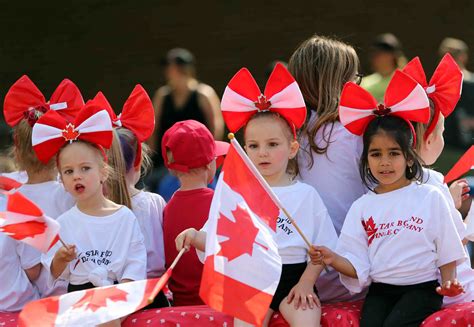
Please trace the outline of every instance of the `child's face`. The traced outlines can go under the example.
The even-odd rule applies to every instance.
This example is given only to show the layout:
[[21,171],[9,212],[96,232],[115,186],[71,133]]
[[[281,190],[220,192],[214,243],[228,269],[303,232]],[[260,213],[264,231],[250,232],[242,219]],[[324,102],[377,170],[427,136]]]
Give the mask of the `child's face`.
[[373,136],[368,151],[368,163],[370,171],[379,183],[376,189],[378,192],[383,193],[398,189],[408,184],[409,182],[405,175],[407,165],[413,165],[407,161],[399,144],[390,136],[385,133],[380,133]]
[[289,177],[286,171],[289,159],[296,156],[299,146],[297,142],[292,139],[291,131],[288,134],[286,123],[278,118],[269,116],[271,117],[262,117],[251,120],[247,125],[245,131],[245,148],[248,155],[251,160],[268,183],[272,186],[289,184]]
[[78,202],[83,201],[102,194],[102,186],[101,181],[105,182],[107,174],[103,163],[96,150],[85,144],[78,141],[68,145],[60,152],[59,159],[59,168],[61,176],[65,189],[74,196]]
[[440,113],[436,127],[426,140],[422,139],[418,140],[422,143],[420,151],[420,155],[422,159],[426,165],[430,165],[434,164],[443,151],[444,145],[444,139],[443,135],[444,131],[444,116]]

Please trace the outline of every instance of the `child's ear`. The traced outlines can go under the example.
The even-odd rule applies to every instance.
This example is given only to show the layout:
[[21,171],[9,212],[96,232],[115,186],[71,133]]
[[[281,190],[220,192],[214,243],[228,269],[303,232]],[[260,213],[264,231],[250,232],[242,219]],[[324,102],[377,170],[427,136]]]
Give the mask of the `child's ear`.
[[292,140],[290,144],[290,152],[289,159],[292,159],[296,156],[299,149],[299,144],[296,140]]
[[100,173],[101,178],[101,182],[105,182],[108,179],[109,175],[109,171],[108,167],[104,164],[104,165],[101,170]]

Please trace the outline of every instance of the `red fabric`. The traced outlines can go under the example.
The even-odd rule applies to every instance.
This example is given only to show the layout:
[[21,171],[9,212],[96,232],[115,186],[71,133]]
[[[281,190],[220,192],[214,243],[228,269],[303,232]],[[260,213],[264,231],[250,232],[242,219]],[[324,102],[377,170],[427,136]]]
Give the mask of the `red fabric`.
[[[165,263],[168,269],[178,253],[175,244],[175,239],[179,233],[188,228],[192,228],[201,229],[207,220],[214,191],[211,189],[203,188],[201,189],[186,191],[177,191],[166,206],[164,210],[163,223],[163,228],[165,255]],[[180,262],[173,270],[173,274],[170,279],[168,286],[173,294],[174,302],[176,306],[191,305],[199,305],[204,303],[199,296],[199,289],[202,275],[203,265],[199,260],[195,251],[191,250],[184,254],[180,260]]]
[[[207,127],[198,121],[192,120],[185,120],[176,123],[165,132],[162,139],[161,147],[162,157],[167,168],[184,172],[188,172],[191,169],[202,167],[210,163],[217,157],[223,155],[227,152],[229,146],[227,142],[216,141]],[[170,151],[173,157],[172,162],[168,158],[167,151]]]
[[[253,287],[215,271],[214,264],[214,258],[211,256],[206,259],[205,269],[203,275],[200,294],[207,304],[213,308],[215,308],[222,312],[230,313],[238,317],[242,320],[252,322],[260,315],[264,318],[266,312],[272,300],[273,296],[258,289]],[[233,296],[223,296],[230,293]],[[247,310],[240,310],[245,306]],[[238,310],[238,316],[236,313]]]
[[[62,134],[55,135],[55,137],[36,144],[35,138],[36,130],[43,127],[35,125],[33,131],[33,149],[36,153],[39,160],[46,163],[57,153],[66,142],[78,139],[84,141],[106,148],[110,148],[113,136],[111,122],[109,129],[98,131],[82,132],[77,129],[83,122],[98,114],[104,110],[100,105],[93,100],[88,102],[77,115],[74,120],[74,124],[70,123],[62,116],[58,112],[51,110],[38,119],[37,125],[44,125],[62,129]],[[105,127],[109,127],[103,120]]]
[[4,176],[0,176],[0,189],[7,191],[18,188],[23,185],[19,182],[15,180]]
[[[122,324],[123,327],[153,326],[157,325],[165,327],[188,326],[217,326],[221,327],[226,326],[230,327],[233,323],[233,318],[229,316],[214,310],[206,306],[189,306],[187,307],[174,307],[158,309],[152,309],[140,311],[129,316]],[[359,317],[363,301],[345,302],[323,305],[321,324],[324,327],[340,327],[349,326],[354,327],[359,326]],[[433,314],[424,321],[421,326],[426,327],[457,326],[468,326],[474,322],[474,303],[462,303],[450,306]],[[9,327],[14,327],[18,326],[18,318],[19,312],[2,312],[0,315],[0,326]],[[288,325],[279,313],[275,313],[270,322],[270,327],[287,327]],[[339,313],[341,316],[340,320],[337,318]],[[349,321],[353,321],[352,326]]]
[[[153,325],[177,327],[178,326],[233,326],[233,317],[214,310],[206,306],[190,306],[188,307],[172,307],[168,308],[144,310],[136,313],[127,318],[122,324],[123,327],[151,326]],[[323,305],[321,323],[321,327],[342,327],[349,326],[354,327],[359,325],[360,312],[363,301],[345,302]],[[279,313],[275,313],[271,319],[269,325],[271,327],[288,327],[288,324]]]
[[17,327],[18,325],[18,320],[19,312],[0,312],[0,326],[5,327]]
[[445,183],[448,183],[456,179],[474,167],[474,146],[473,144],[466,152],[451,169],[446,175],[445,178]]
[[460,326],[474,326],[474,302],[464,303],[456,304],[449,306],[433,314],[424,321],[421,326],[425,327],[429,327]]
[[[221,107],[224,119],[228,128],[231,132],[235,132],[242,128],[255,113],[268,110],[279,113],[289,124],[295,128],[300,128],[303,124],[306,118],[306,109],[301,93],[298,88],[298,93],[297,98],[301,99],[301,102],[297,101],[287,94],[285,98],[277,99],[272,97],[283,91],[295,81],[293,77],[283,65],[278,63],[272,72],[268,80],[263,93],[260,90],[255,80],[247,68],[240,69],[233,77],[227,85],[231,90],[254,103],[254,109],[248,110],[250,108],[237,108],[227,107],[227,101],[222,101]],[[229,96],[224,92],[223,98]]]

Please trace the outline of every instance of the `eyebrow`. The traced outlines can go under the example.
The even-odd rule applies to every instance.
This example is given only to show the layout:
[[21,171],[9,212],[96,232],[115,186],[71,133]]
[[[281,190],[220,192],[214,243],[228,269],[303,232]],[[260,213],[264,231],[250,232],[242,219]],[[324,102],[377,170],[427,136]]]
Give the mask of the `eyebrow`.
[[[387,150],[392,151],[401,151],[401,148],[399,147],[392,147],[394,148],[390,148]],[[379,148],[375,148],[373,149],[369,149],[368,153],[369,152],[380,151],[382,150]]]
[[[91,165],[92,163],[93,162],[86,161],[85,162],[81,162],[77,164],[79,165]],[[68,168],[72,167],[72,165],[63,165],[62,164],[61,169]]]

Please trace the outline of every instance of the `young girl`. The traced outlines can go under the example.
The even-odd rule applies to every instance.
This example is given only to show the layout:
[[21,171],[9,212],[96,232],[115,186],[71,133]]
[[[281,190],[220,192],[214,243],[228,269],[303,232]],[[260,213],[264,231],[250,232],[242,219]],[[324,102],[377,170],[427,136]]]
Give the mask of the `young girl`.
[[[312,186],[317,190],[326,206],[337,233],[339,234],[348,210],[353,202],[366,192],[358,171],[358,165],[362,149],[362,137],[349,133],[340,123],[337,110],[340,96],[344,83],[355,80],[360,81],[358,76],[359,60],[353,47],[337,40],[321,36],[315,35],[303,42],[292,55],[289,61],[289,70],[294,76],[300,87],[309,112],[308,119],[301,132],[301,150],[298,156],[300,172],[300,180]],[[327,274],[324,270],[317,282],[320,299],[324,302],[345,301],[363,298],[363,294],[351,295],[341,283],[337,272],[330,270]]]
[[[106,107],[112,118],[114,128],[114,137],[118,140],[119,147],[118,151],[123,161],[123,168],[113,165],[124,177],[128,193],[131,197],[130,206],[137,219],[144,237],[144,241],[147,252],[147,278],[158,278],[165,272],[165,262],[163,236],[163,210],[166,203],[160,195],[137,189],[136,185],[140,179],[142,166],[146,170],[151,164],[148,147],[143,143],[150,137],[153,132],[155,124],[153,107],[150,99],[141,85],[136,85],[123,107],[121,114],[117,117],[103,94],[99,93],[95,99],[101,101]],[[170,306],[163,292],[160,292],[153,303],[153,307],[159,307]],[[109,153],[117,152],[113,147]],[[120,202],[120,197],[116,197]]]
[[[445,118],[453,111],[460,97],[463,74],[451,55],[447,54],[441,60],[432,77],[429,83],[427,83],[424,70],[418,57],[409,62],[403,71],[417,81],[425,90],[430,100],[430,120],[427,124],[417,123],[415,126],[417,134],[421,139],[417,142],[416,151],[425,165],[430,166],[434,164],[440,155],[444,147],[444,140],[443,135]],[[440,173],[432,169],[424,168],[424,181],[428,184],[437,187],[443,194],[449,206],[452,218],[461,240],[466,237],[466,229],[460,213],[456,207],[455,201],[461,202],[462,198],[462,192],[458,192],[458,198],[454,198],[450,192],[450,190],[444,182],[444,176]],[[470,302],[474,300],[474,271],[470,266],[469,260],[467,260],[457,266],[457,277],[459,281],[465,289],[464,293],[454,297],[444,297],[444,305],[462,302]],[[466,183],[461,180],[456,183],[455,187],[463,187]]]
[[[369,93],[353,83],[347,83],[341,95],[340,112],[341,121],[351,133],[363,134],[364,147],[360,167],[361,174],[366,185],[374,190],[355,201],[348,213],[339,238],[336,252],[317,246],[311,253],[313,263],[323,262],[341,272],[341,281],[351,292],[359,292],[365,286],[370,285],[361,315],[361,326],[418,326],[427,316],[441,308],[443,295],[455,295],[462,292],[462,287],[456,282],[456,262],[465,259],[465,254],[452,220],[445,218],[450,216],[448,205],[439,190],[429,185],[419,183],[423,176],[422,166],[413,148],[416,136],[408,119],[426,123],[429,118],[429,103],[423,88],[405,74],[397,71],[387,89],[384,105],[378,105]],[[440,288],[437,280],[437,270],[441,270],[442,283]]]
[[[20,311],[28,302],[36,300],[40,297],[38,290],[34,287],[33,283],[39,276],[41,269],[41,262],[40,264],[41,253],[37,250],[23,242],[15,240],[4,233],[0,233],[0,274],[2,281],[2,286],[0,289],[0,312],[9,312]],[[6,211],[7,202],[6,197],[0,193],[0,212]]]
[[73,124],[67,122],[54,112],[46,113],[33,128],[33,147],[40,160],[47,161],[57,154],[57,162],[59,173],[67,191],[71,193],[77,202],[75,206],[58,218],[61,228],[61,238],[72,245],[65,247],[57,244],[43,257],[43,262],[51,274],[53,280],[62,279],[68,281],[68,292],[136,280],[146,279],[146,251],[138,223],[134,215],[127,207],[118,205],[106,198],[103,193],[103,185],[110,176],[103,147],[109,147],[112,140],[112,127],[108,113],[90,100],[77,116]]
[[[73,206],[75,202],[71,195],[65,191],[63,184],[58,181],[58,173],[56,169],[54,160],[42,162],[37,158],[33,151],[31,138],[32,134],[32,129],[39,117],[48,111],[54,111],[66,119],[70,120],[84,104],[81,94],[76,85],[67,79],[62,81],[53,93],[48,104],[44,97],[30,79],[25,75],[15,82],[5,96],[4,111],[5,120],[13,129],[14,146],[12,147],[11,152],[15,158],[20,171],[25,171],[27,180],[19,189],[23,194],[38,205],[47,216],[55,219]],[[54,288],[47,287],[48,272],[42,272],[36,283],[42,297],[46,297],[66,293],[65,284],[58,283]]]
[[[323,202],[314,188],[296,180],[297,166],[294,159],[297,154],[299,146],[295,138],[296,128],[300,128],[305,118],[305,106],[297,84],[282,64],[278,64],[269,79],[263,95],[249,72],[245,68],[238,72],[230,82],[223,96],[222,107],[224,118],[229,129],[234,132],[244,126],[245,148],[249,157],[307,237],[317,243],[333,247],[337,238],[335,231]],[[315,291],[314,285],[322,269],[321,265],[307,264],[307,248],[303,240],[289,221],[282,213],[277,220],[277,242],[283,265],[281,278],[264,322],[266,327],[273,311],[280,311],[291,326],[319,326],[321,312],[320,303]],[[204,247],[205,232],[192,229],[183,232],[176,239],[177,249],[191,245],[202,251]]]

